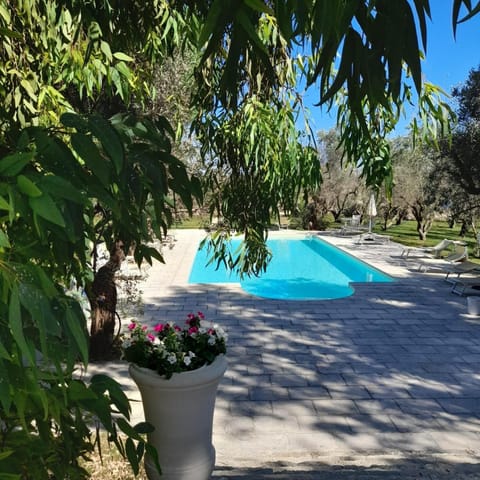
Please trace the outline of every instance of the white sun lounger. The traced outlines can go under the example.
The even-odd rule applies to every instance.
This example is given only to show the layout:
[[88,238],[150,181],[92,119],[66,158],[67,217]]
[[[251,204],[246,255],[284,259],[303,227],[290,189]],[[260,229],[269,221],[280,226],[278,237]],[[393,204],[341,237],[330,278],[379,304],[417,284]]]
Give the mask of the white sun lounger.
[[[468,260],[463,261],[443,266],[443,270],[446,272],[445,281],[451,283],[455,283],[459,278],[463,274],[476,273],[476,272],[480,273],[480,264],[472,262]],[[455,276],[456,274],[456,278],[452,278]]]
[[457,242],[448,239],[444,239],[436,245],[432,247],[405,247],[401,253],[400,257],[408,258],[411,253],[415,253],[424,255],[427,254],[433,254],[434,258],[439,258],[444,250],[447,250],[454,246]]
[[430,258],[426,258],[422,260],[419,264],[418,269],[420,271],[427,272],[431,270],[443,270],[449,266],[454,265],[460,262],[464,261],[468,259],[468,253],[467,246],[464,246],[462,251],[457,251],[449,255],[443,259]]

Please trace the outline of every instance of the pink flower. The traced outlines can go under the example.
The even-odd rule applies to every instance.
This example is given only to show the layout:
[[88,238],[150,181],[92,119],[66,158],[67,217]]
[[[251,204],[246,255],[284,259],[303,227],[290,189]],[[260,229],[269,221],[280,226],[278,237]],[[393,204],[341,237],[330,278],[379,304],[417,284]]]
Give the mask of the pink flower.
[[130,331],[135,329],[136,327],[136,323],[134,322],[130,323],[128,326],[128,330],[130,330]]
[[203,320],[204,318],[205,320],[205,317],[203,313],[199,311],[200,312],[197,312],[198,317]]
[[153,334],[149,333],[147,335],[148,340],[151,340],[149,341],[154,342],[155,338],[155,336]]
[[208,334],[213,335],[215,334],[215,329],[211,328],[208,330]]
[[197,333],[198,333],[199,330],[198,327],[194,326],[188,329],[188,334],[191,335]]
[[149,328],[147,326],[142,326],[142,331],[145,331]]
[[178,332],[182,331],[182,330],[179,326],[175,325],[174,328],[174,330]]
[[188,320],[191,320],[195,318],[194,314],[191,313],[187,315]]
[[164,330],[165,326],[165,325],[160,323],[160,324],[155,325],[153,329],[154,329],[155,332],[162,332]]

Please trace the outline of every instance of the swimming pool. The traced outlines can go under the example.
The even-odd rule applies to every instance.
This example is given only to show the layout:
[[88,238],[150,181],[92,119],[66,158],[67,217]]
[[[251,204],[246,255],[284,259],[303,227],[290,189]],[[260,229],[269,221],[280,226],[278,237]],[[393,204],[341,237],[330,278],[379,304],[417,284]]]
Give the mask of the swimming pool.
[[[300,239],[270,239],[267,243],[273,255],[272,259],[265,272],[259,277],[240,279],[235,273],[227,271],[223,264],[216,271],[216,265],[206,266],[209,257],[206,249],[199,249],[195,258],[189,278],[189,283],[240,283],[242,289],[249,293],[260,297],[276,299],[297,300],[332,299],[345,297],[354,294],[354,289],[350,286],[350,282],[392,282],[393,278],[354,257],[323,240],[316,237],[307,237]],[[231,247],[234,251],[241,241],[233,241]]]

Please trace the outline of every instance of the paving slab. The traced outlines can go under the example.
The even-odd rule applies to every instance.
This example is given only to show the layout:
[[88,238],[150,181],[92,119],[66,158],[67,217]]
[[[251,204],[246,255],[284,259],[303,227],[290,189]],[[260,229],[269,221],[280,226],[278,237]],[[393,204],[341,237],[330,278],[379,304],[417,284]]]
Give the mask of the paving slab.
[[[214,442],[218,458],[214,478],[239,479],[398,479],[467,479],[480,478],[480,318],[467,314],[466,299],[453,294],[440,273],[416,271],[415,259],[400,258],[402,247],[392,242],[387,244],[357,245],[352,238],[319,233],[328,241],[372,264],[395,278],[393,283],[356,283],[354,295],[337,300],[289,301],[263,299],[245,293],[238,284],[190,285],[187,278],[203,231],[177,230],[173,248],[165,251],[166,264],[153,264],[141,285],[143,309],[137,312],[146,323],[170,320],[180,321],[190,312],[202,311],[210,321],[224,325],[229,334],[228,372],[219,388],[214,423]],[[118,379],[133,400],[134,420],[144,419],[138,392],[128,376],[126,363],[117,362],[89,367],[89,374],[104,370]],[[286,235],[299,236],[296,231]]]

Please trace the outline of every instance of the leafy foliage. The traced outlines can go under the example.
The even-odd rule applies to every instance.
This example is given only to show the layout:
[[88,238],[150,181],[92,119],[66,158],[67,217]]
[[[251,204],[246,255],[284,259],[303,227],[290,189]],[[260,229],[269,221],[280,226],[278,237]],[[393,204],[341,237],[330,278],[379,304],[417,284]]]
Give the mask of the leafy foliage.
[[[21,133],[15,151],[0,160],[0,207],[2,212],[0,256],[1,318],[3,327],[0,331],[0,396],[1,416],[5,426],[1,433],[4,456],[0,458],[1,471],[24,474],[26,478],[48,478],[52,474],[60,478],[85,474],[77,462],[79,456],[88,454],[92,447],[87,421],[96,416],[136,468],[147,446],[140,435],[131,436],[134,429],[122,420],[113,420],[111,406],[115,407],[128,420],[128,401],[114,381],[107,378],[93,380],[89,386],[75,379],[74,371],[79,361],[88,363],[88,339],[84,314],[76,300],[66,293],[70,280],[75,279],[80,284],[89,283],[93,274],[89,258],[93,244],[120,238],[135,246],[136,261],[161,259],[159,252],[147,244],[155,235],[162,236],[172,218],[169,191],[175,191],[188,207],[192,205],[192,192],[197,191],[198,183],[188,177],[184,166],[170,154],[169,132],[163,119],[158,125],[118,117],[115,121],[116,129],[108,122],[96,116],[85,117],[69,114],[61,118],[70,131],[50,132],[32,126]],[[131,437],[127,443],[140,442],[138,449],[124,446],[116,434],[118,428]],[[72,148],[64,141],[69,137]]]
[[[210,163],[206,178],[208,189],[214,192],[211,207],[212,215],[216,208],[226,227],[222,234],[212,238],[211,245],[217,250],[214,258],[223,261],[243,274],[257,274],[265,265],[269,255],[268,250],[262,246],[266,237],[266,230],[272,216],[278,216],[279,206],[283,205],[285,209],[292,210],[300,193],[304,189],[317,186],[321,180],[319,164],[315,150],[302,144],[295,128],[293,114],[290,108],[272,104],[268,105],[255,97],[245,99],[243,107],[232,114],[226,112],[207,116],[197,123],[197,133],[204,146],[204,156]],[[224,236],[231,230],[244,233],[245,251],[234,259],[222,246]]]

